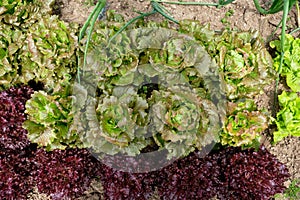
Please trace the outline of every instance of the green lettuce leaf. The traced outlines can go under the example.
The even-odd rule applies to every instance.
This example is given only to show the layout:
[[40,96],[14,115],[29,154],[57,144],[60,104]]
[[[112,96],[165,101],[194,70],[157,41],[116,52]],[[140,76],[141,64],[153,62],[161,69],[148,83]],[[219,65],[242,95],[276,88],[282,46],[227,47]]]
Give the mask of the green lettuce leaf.
[[14,84],[19,75],[18,76],[19,65],[18,61],[16,58],[16,54],[18,54],[20,50],[21,49],[25,39],[25,35],[19,30],[13,30],[12,26],[10,25],[6,25],[1,23],[0,26],[1,31],[0,34],[0,90],[5,89],[6,89]]

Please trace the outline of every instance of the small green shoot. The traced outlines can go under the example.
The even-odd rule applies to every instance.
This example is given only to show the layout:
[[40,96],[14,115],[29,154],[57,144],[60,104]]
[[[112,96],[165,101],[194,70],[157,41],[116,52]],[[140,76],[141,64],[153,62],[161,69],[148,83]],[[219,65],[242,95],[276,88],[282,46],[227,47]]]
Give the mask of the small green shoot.
[[300,195],[300,180],[298,179],[294,179],[291,183],[289,187],[285,190],[283,194],[277,194],[273,197],[275,197],[275,199],[279,199],[286,198],[290,200],[298,200]]
[[234,10],[231,9],[229,10],[225,13],[225,16],[221,19],[221,23],[225,25],[226,25],[226,29],[230,29],[229,25],[230,27],[230,22],[228,21],[229,17],[230,17],[234,14]]

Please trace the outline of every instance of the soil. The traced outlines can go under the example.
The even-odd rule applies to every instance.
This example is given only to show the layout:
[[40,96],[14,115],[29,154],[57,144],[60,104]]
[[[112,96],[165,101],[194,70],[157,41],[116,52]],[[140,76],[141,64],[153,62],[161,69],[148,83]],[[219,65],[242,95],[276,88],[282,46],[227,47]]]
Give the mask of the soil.
[[[265,40],[266,44],[271,38],[270,36],[280,21],[281,20],[282,12],[270,15],[263,15],[259,14],[254,5],[253,1],[247,0],[240,0],[219,9],[214,7],[200,6],[165,5],[167,7],[175,19],[192,19],[199,20],[204,23],[209,23],[211,28],[214,30],[220,30],[225,28],[229,28],[241,30],[248,30],[253,29],[259,31],[261,35]],[[300,179],[300,138],[295,138],[289,137],[273,146],[269,143],[269,139],[266,139],[265,144],[271,153],[275,154],[280,161],[286,164],[291,175],[291,180],[296,178]],[[61,19],[68,22],[75,22],[80,24],[84,23],[93,7],[90,3],[94,1],[80,0],[59,0],[55,2],[59,11],[58,13]],[[147,0],[108,0],[108,9],[113,9],[124,16],[128,20],[138,15],[137,11],[147,12],[151,10],[150,2]],[[263,95],[259,97],[255,97],[261,107],[272,108],[273,104],[270,104],[273,93],[273,87],[268,87]],[[86,196],[79,199],[101,199],[102,194],[100,182],[94,182],[91,186],[90,190],[86,192]],[[297,18],[296,11],[292,10],[289,14],[288,24],[287,22],[288,31],[294,29],[299,25],[296,20]],[[150,20],[163,20],[162,16],[156,14],[146,19]],[[234,12],[231,16],[225,18],[227,12]],[[280,29],[275,32],[275,37],[280,34]],[[265,6],[267,1],[261,1]],[[285,184],[289,185],[290,180]],[[94,195],[98,193],[98,197]],[[223,23],[221,22],[223,18]]]

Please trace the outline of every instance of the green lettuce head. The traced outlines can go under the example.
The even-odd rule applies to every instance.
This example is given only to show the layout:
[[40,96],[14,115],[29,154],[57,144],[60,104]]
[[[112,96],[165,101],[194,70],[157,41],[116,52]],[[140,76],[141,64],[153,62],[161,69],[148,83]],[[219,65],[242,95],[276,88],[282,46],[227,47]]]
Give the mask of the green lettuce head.
[[198,42],[204,45],[208,53],[214,58],[215,58],[219,66],[219,71],[224,74],[227,99],[235,101],[244,98],[251,98],[263,92],[263,88],[273,82],[276,76],[275,72],[273,69],[273,59],[265,47],[263,39],[259,35],[257,31],[231,31],[225,30],[218,34],[211,30],[206,26],[201,25],[201,22],[192,20],[184,20],[180,22],[180,31],[194,36]]
[[222,145],[227,145],[237,147],[241,146],[242,147],[255,147],[259,146],[259,143],[261,138],[261,134],[268,126],[268,121],[267,114],[262,111],[257,110],[254,101],[248,99],[242,102],[234,103],[230,102],[228,107],[229,109],[229,113],[227,117],[223,131],[220,135]]
[[56,2],[53,0],[4,0],[0,2],[0,21],[2,21],[6,24],[9,24],[19,29],[25,29],[29,27],[38,21],[47,14],[50,14],[52,10],[51,6]]
[[23,47],[19,53],[18,57],[21,66],[20,70],[20,76],[18,82],[23,83],[27,83],[30,81],[41,82],[45,86],[45,90],[58,90],[54,88],[59,85],[61,80],[66,78],[66,76],[72,76],[76,71],[76,64],[75,49],[77,45],[77,38],[75,35],[77,28],[59,20],[57,16],[44,15],[40,20],[39,23],[33,24],[26,33],[26,38]]
[[168,158],[179,157],[187,155],[195,149],[199,149],[200,150],[205,146],[218,141],[218,132],[220,129],[220,123],[216,106],[210,101],[202,98],[194,94],[194,91],[188,88],[171,88],[170,90],[164,91],[154,91],[151,101],[153,104],[151,107],[150,116],[151,120],[150,129],[154,136],[156,143],[161,147],[167,149],[169,153]]
[[23,127],[28,130],[28,137],[31,142],[36,143],[40,146],[44,147],[48,150],[59,149],[64,149],[68,147],[78,147],[82,146],[81,142],[78,135],[76,131],[69,131],[73,121],[72,104],[71,97],[62,97],[58,95],[49,95],[43,91],[37,91],[32,95],[31,99],[26,102],[26,114],[28,115],[28,119],[23,123]]
[[123,87],[119,88],[115,88],[113,94],[110,96],[106,96],[98,100],[98,102],[91,100],[91,104],[87,106],[87,111],[81,114],[86,116],[88,127],[84,136],[82,139],[86,147],[91,148],[98,153],[103,153],[111,155],[118,153],[125,153],[128,155],[135,155],[139,154],[141,149],[147,146],[148,142],[145,140],[146,130],[145,126],[147,123],[147,116],[146,109],[148,109],[148,103],[136,94],[134,92],[133,88],[129,87]]

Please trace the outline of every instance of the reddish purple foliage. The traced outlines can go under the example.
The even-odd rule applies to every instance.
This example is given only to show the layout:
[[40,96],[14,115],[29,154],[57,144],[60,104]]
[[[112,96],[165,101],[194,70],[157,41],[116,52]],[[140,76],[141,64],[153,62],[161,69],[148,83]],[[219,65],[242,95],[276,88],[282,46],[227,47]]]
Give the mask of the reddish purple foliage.
[[283,184],[289,176],[288,170],[285,165],[278,161],[276,157],[270,153],[262,146],[257,152],[253,149],[247,149],[243,151],[238,148],[230,148],[222,151],[221,154],[227,155],[227,158],[221,164],[223,184],[227,186],[223,192],[218,195],[221,200],[236,199],[256,199],[265,200],[269,199],[277,193],[283,192],[285,188]]
[[5,150],[21,150],[27,146],[28,146],[30,142],[27,138],[27,132],[22,128],[22,124],[26,118],[24,113],[25,109],[25,103],[30,97],[34,90],[26,86],[17,88],[11,88],[7,90],[0,93],[0,149]]
[[222,200],[249,199],[256,199],[265,200],[269,199],[277,193],[283,192],[285,188],[283,184],[289,176],[288,169],[281,163],[270,153],[262,146],[257,152],[253,149],[242,150],[239,148],[229,148],[219,151],[211,153],[204,158],[199,159],[197,153],[193,153],[187,157],[172,164],[161,171],[164,173],[163,184],[159,188],[159,192],[163,199],[209,199],[216,195]]
[[116,200],[128,199],[141,200],[147,200],[151,196],[155,189],[155,187],[160,185],[159,171],[152,172],[146,173],[131,173],[119,171],[107,166],[103,165],[101,172],[101,180],[104,188],[105,194],[105,199]]
[[31,160],[32,153],[30,143],[27,138],[26,131],[21,126],[25,118],[24,112],[26,100],[30,98],[30,95],[34,92],[31,88],[24,86],[25,87],[13,88],[0,92],[0,181],[0,199],[26,199],[26,195],[31,189],[34,184],[31,176],[31,172],[34,171],[35,167],[32,163]]
[[0,152],[0,180],[1,178],[0,185],[0,199],[19,199],[17,200],[26,199],[27,192],[28,194],[34,185],[33,178],[32,180],[31,173],[35,167],[31,161],[30,156],[17,154],[13,152],[9,153],[4,152]]
[[89,154],[88,150],[80,149],[55,150],[47,153],[44,149],[38,149],[35,154],[35,162],[37,166],[34,176],[39,191],[47,194],[51,196],[53,200],[60,200],[65,198],[76,197],[81,196],[88,187],[92,179],[96,177],[100,166],[97,160]]
[[182,159],[177,161],[161,170],[161,176],[163,180],[162,186],[158,187],[159,195],[165,200],[193,199],[199,199],[206,200],[210,199],[216,195],[216,193],[218,178],[220,175],[220,171],[219,166],[216,159],[212,159],[211,155],[204,158],[198,158],[196,151],[188,156]]
[[253,149],[242,150],[239,148],[227,148],[223,150],[213,152],[204,158],[199,158],[196,151],[188,156],[175,162],[159,171],[146,173],[131,173],[118,171],[106,166],[102,167],[102,172],[101,176],[107,199],[136,199],[141,200],[148,199],[156,187],[161,199],[168,200],[195,199],[199,199],[203,200],[210,199],[214,196],[218,196],[220,200],[250,199],[258,199],[263,200],[270,199],[274,194],[283,192],[285,188],[283,184],[289,176],[287,168],[262,146],[257,152]]

